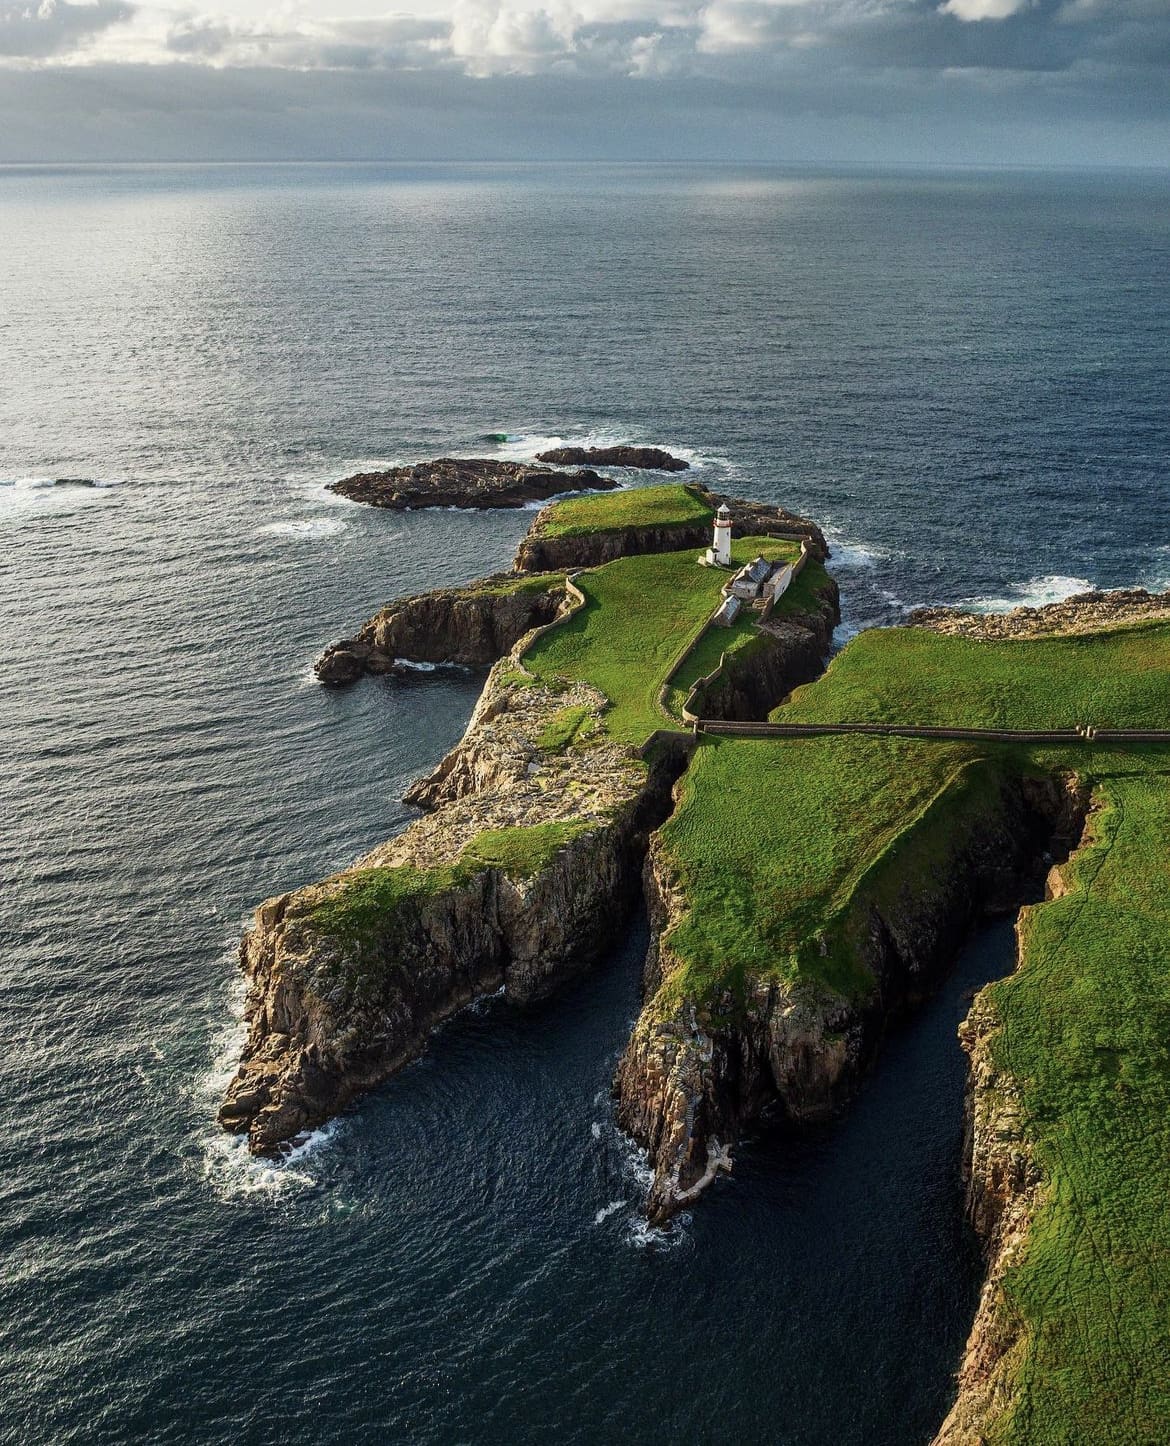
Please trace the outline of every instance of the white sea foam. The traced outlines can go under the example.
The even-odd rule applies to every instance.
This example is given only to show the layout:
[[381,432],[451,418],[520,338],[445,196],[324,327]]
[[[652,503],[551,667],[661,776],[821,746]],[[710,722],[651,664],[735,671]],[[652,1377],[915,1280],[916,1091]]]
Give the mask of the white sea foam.
[[[262,1196],[275,1197],[316,1187],[318,1179],[304,1168],[306,1162],[336,1138],[342,1122],[335,1120],[295,1141],[279,1160],[260,1159],[249,1154],[246,1136],[229,1134],[213,1123],[203,1139],[202,1170],[204,1180],[219,1198],[226,1201]],[[243,1014],[246,984],[237,974],[227,990],[224,1021],[209,1040],[211,1059],[208,1069],[194,1081],[193,1093],[203,1111],[212,1112],[234,1074],[247,1033]],[[220,962],[235,961],[237,939],[231,939]]]
[[0,514],[10,516],[30,515],[57,515],[99,502],[109,502],[114,491],[122,484],[119,480],[83,478],[74,479],[42,476],[24,476],[0,479]]
[[334,536],[343,531],[347,525],[344,519],[333,517],[311,517],[302,519],[272,522],[261,526],[257,531],[263,535],[281,537],[304,541],[315,541]]
[[1005,612],[1020,607],[1041,607],[1093,589],[1094,584],[1087,579],[1064,575],[1046,575],[1031,578],[1024,582],[1010,585],[1003,596],[981,596],[964,599],[960,606],[976,612],[987,613]]
[[617,1199],[610,1202],[595,1213],[594,1221],[595,1225],[599,1225],[626,1206],[628,1202],[624,1199]]

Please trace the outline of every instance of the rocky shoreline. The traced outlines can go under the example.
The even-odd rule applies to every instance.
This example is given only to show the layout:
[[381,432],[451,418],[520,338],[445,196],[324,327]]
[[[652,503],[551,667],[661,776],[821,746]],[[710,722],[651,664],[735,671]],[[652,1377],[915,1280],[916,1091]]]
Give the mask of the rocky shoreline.
[[941,607],[917,609],[909,615],[908,624],[946,634],[986,640],[1050,637],[1057,635],[1078,635],[1105,629],[1170,618],[1170,590],[1156,594],[1141,588],[1086,592],[1040,607],[1021,607],[1005,613],[976,613]]
[[558,471],[546,466],[495,459],[446,457],[357,475],[329,484],[327,490],[354,501],[390,510],[411,510],[429,508],[486,509],[523,507],[563,493],[612,490],[620,485],[616,480],[592,470]]
[[[662,735],[646,759],[607,738],[601,720],[608,701],[593,688],[540,686],[523,668],[519,658],[532,634],[575,607],[564,573],[503,575],[402,600],[378,612],[356,635],[328,649],[316,666],[321,681],[337,686],[393,669],[397,660],[494,664],[462,741],[406,797],[428,813],[400,835],[332,878],[263,903],[241,945],[241,965],[247,978],[247,1042],[218,1117],[226,1129],[247,1133],[252,1151],[267,1154],[319,1124],[422,1052],[435,1025],[473,999],[500,989],[519,1004],[539,998],[595,960],[612,942],[636,896],[650,835],[671,809],[671,786],[685,765],[694,741],[684,732]],[[838,616],[835,590],[807,617],[768,637],[760,653],[771,704],[808,676],[811,655],[824,662]],[[499,839],[519,830],[551,840],[547,854],[520,862],[491,854]],[[781,531],[795,520],[780,510],[745,503],[744,521]],[[588,566],[597,559],[596,538],[570,538],[569,566]],[[549,746],[548,737],[571,715],[573,748]],[[363,907],[362,892],[375,882],[395,895]],[[796,519],[804,536],[820,537],[812,524]],[[650,550],[671,550],[665,535]]]

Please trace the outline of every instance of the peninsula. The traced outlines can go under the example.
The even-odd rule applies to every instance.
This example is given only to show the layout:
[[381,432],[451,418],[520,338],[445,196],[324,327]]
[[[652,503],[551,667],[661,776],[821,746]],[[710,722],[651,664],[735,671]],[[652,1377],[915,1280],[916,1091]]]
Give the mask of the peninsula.
[[[318,664],[323,681],[345,684],[403,658],[491,665],[464,739],[407,795],[423,816],[342,874],[262,903],[240,950],[248,985],[248,1042],[219,1117],[258,1153],[274,1152],[421,1053],[434,1026],[477,996],[502,989],[518,1003],[543,997],[602,955],[643,887],[652,919],[642,1009],[614,1079],[618,1120],[647,1151],[654,1172],[646,1210],[661,1221],[730,1168],[730,1148],[765,1113],[802,1125],[842,1109],[878,1053],[885,1030],[930,991],[980,917],[1019,910],[1019,964],[1013,975],[979,993],[962,1033],[970,1059],[966,1147],[968,1213],[986,1248],[987,1280],[941,1443],[1155,1440],[1170,1408],[1170,1340],[1165,1326],[1170,1200],[1170,870],[1169,594],[1095,594],[1004,623],[935,610],[912,626],[863,632],[826,667],[839,608],[820,530],[781,509],[717,498],[693,485],[668,484],[563,501],[540,512],[509,574],[391,604]],[[700,566],[726,546],[712,527],[723,502],[729,566]]]

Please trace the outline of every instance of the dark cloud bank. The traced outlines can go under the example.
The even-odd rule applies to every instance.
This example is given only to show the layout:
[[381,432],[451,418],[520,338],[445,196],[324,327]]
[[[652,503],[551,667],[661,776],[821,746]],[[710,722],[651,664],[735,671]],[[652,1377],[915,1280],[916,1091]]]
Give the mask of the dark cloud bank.
[[1165,166],[1170,163],[1170,0],[959,0],[885,5],[843,0],[778,7],[728,0],[695,11],[693,25],[640,20],[555,27],[531,12],[512,18],[502,47],[497,27],[482,57],[443,21],[355,22],[320,33],[264,34],[192,16],[176,23],[166,38],[172,64],[52,64],[50,58],[124,18],[130,7],[101,0],[94,6],[42,5],[53,23],[40,34],[29,12],[0,11],[0,54],[42,62],[0,71],[0,161],[175,159],[345,159],[676,158],[850,162],[931,161]]

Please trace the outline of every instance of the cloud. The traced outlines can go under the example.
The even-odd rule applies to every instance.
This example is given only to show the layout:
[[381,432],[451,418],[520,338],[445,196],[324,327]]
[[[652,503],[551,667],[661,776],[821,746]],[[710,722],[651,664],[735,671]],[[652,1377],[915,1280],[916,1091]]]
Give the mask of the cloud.
[[1017,14],[1028,7],[1030,0],[947,0],[940,8],[941,13],[955,15],[960,21],[971,22],[985,20],[1003,20]]
[[40,0],[40,3],[0,4],[0,57],[35,59],[59,56],[82,48],[101,32],[131,19],[136,7],[117,0],[94,0],[90,3],[73,4],[65,0]]
[[[339,19],[296,7],[324,0],[281,0],[270,13],[217,12],[199,6],[176,12],[101,0],[86,5],[49,0],[0,13],[0,159],[78,155],[219,157],[677,155],[881,156],[1027,159],[1044,154],[1119,159],[1170,156],[1170,7],[1165,0],[451,0],[449,11]],[[434,8],[445,0],[404,0]]]

